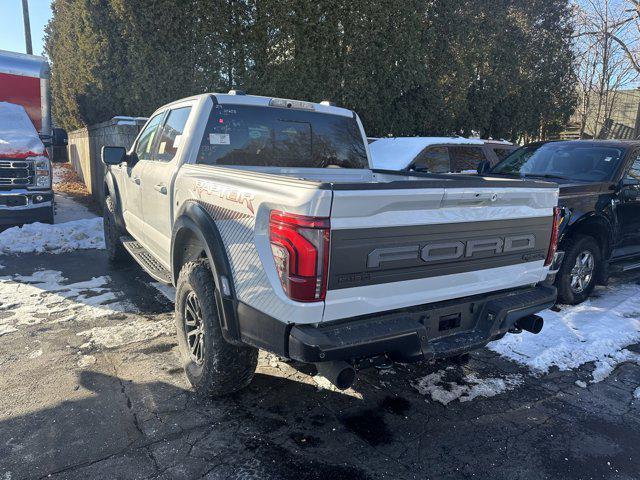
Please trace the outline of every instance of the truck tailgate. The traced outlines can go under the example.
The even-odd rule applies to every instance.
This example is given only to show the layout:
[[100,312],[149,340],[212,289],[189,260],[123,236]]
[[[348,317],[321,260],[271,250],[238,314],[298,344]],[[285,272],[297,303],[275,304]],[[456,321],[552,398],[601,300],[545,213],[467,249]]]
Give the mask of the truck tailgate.
[[389,188],[383,185],[350,190],[344,186],[334,190],[331,212],[331,244],[328,286],[323,320],[327,321],[502,290],[538,283],[546,277],[548,270],[544,265],[551,237],[554,207],[557,203],[558,190],[550,184],[516,187],[497,186],[460,188]]

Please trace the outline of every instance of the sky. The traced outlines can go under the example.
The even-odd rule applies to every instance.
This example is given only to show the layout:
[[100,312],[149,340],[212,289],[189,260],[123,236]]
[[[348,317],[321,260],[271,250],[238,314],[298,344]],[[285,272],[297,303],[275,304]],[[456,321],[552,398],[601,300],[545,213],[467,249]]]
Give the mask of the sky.
[[[22,11],[22,0],[0,0],[0,50],[6,50],[24,53],[26,52]],[[51,16],[51,0],[28,0],[31,26],[31,30],[33,49],[33,53],[37,55],[42,55],[44,50],[43,44],[44,28]]]

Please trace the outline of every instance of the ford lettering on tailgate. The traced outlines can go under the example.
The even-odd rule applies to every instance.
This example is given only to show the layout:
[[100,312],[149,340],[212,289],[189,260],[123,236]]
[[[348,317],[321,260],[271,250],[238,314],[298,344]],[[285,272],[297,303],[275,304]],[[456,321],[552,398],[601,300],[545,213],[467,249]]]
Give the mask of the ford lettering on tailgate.
[[471,240],[465,241],[442,242],[430,243],[423,246],[417,245],[377,248],[367,255],[367,268],[379,268],[383,262],[390,262],[415,259],[424,262],[428,262],[460,259],[464,257],[472,257],[480,253],[488,253],[497,255],[535,249],[535,236],[531,234]]

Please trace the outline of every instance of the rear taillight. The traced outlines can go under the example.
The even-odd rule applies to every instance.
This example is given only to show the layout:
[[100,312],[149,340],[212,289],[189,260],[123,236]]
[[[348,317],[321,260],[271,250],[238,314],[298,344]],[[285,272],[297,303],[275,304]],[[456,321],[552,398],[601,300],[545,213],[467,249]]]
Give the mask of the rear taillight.
[[311,217],[292,214],[279,211],[272,211],[270,217],[270,241],[277,272],[283,288],[288,297],[294,300],[302,302],[310,302],[324,300],[326,292],[330,234],[330,223],[328,218]]
[[555,254],[557,250],[559,235],[559,227],[560,227],[562,211],[560,207],[554,207],[554,212],[552,229],[551,240],[549,246],[548,253],[545,261],[544,266],[548,266],[552,264]]

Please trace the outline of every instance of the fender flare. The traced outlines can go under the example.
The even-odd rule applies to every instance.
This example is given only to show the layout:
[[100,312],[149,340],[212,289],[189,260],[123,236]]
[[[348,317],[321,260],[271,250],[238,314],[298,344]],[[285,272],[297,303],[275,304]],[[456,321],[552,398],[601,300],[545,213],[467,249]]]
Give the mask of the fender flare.
[[[171,244],[171,276],[174,286],[177,284],[183,257],[181,253],[182,242],[185,234],[195,236],[202,247],[209,261],[216,288],[215,295],[223,336],[229,343],[240,344],[240,331],[237,316],[238,303],[231,268],[220,232],[213,219],[200,204],[193,201],[187,201],[182,206],[172,229]],[[230,291],[228,295],[223,295],[222,282],[222,277],[226,278]]]

